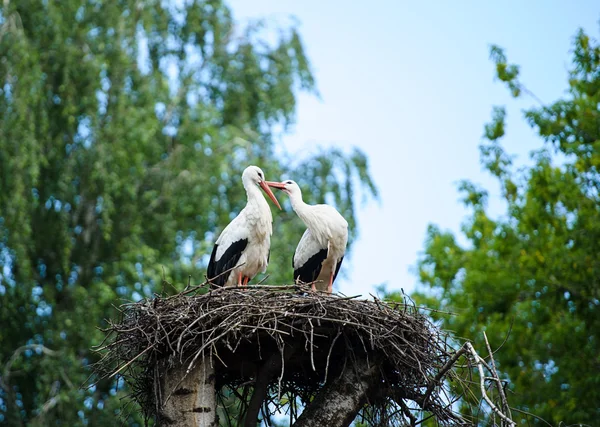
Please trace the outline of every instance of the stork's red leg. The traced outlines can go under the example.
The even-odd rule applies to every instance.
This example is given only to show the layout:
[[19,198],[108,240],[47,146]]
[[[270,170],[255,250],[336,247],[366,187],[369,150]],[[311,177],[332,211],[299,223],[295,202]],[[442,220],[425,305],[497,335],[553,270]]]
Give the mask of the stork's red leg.
[[334,270],[332,268],[332,271],[330,275],[327,291],[331,294],[332,292],[332,286],[334,274]]
[[240,271],[238,275],[238,282],[237,287],[242,286],[242,272]]
[[314,280],[312,283],[311,289],[314,293],[315,292],[317,291]]
[[249,279],[249,277],[245,276],[247,277],[244,277],[243,284],[244,287],[248,287],[247,286]]

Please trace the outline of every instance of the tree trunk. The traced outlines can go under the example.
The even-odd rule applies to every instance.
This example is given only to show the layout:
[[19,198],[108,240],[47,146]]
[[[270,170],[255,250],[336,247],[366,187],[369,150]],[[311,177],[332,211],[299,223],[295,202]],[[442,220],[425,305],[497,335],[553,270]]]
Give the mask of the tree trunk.
[[349,426],[367,400],[367,394],[379,378],[379,364],[372,361],[370,366],[365,359],[356,360],[356,364],[348,363],[342,375],[339,379],[332,378],[317,395],[313,402],[309,404],[298,419],[292,426],[296,427],[324,426],[331,427],[340,427]]
[[201,358],[186,376],[187,364],[177,365],[166,372],[162,378],[161,391],[161,410],[158,418],[158,424],[162,426],[179,427],[205,427],[218,426],[216,415],[215,371],[210,357]]

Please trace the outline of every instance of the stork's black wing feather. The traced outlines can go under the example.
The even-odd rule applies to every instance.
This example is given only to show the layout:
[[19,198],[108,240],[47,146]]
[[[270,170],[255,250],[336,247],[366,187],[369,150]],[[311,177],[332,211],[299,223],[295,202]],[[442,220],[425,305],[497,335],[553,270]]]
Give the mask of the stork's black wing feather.
[[218,261],[215,259],[218,247],[215,243],[207,269],[207,277],[212,286],[210,287],[222,287],[226,282],[230,274],[222,274],[236,265],[240,258],[248,243],[248,239],[240,239],[230,245]]
[[342,262],[344,258],[344,256],[342,256],[339,260],[337,264],[336,269],[334,274],[332,283],[336,281],[335,280],[337,276],[341,266]]
[[321,270],[323,261],[327,258],[328,250],[326,248],[321,250],[311,257],[301,266],[294,270],[294,281],[300,279],[303,283],[308,283],[312,282],[316,280]]

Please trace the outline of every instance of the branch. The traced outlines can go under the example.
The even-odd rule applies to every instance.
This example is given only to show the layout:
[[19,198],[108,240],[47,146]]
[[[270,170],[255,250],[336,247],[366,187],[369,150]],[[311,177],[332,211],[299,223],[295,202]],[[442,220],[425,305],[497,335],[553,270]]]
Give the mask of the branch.
[[426,403],[434,388],[448,371],[453,367],[456,362],[462,355],[468,351],[464,344],[446,363],[438,373],[434,379],[430,381],[427,389],[425,394],[422,399],[422,405],[426,405]]
[[480,377],[480,388],[483,398],[488,404],[494,413],[495,413],[505,422],[510,426],[514,426],[516,427],[517,423],[513,421],[498,409],[497,407],[489,397],[486,392],[485,381],[485,376],[483,370],[483,365],[484,361],[478,354],[470,342],[466,342],[464,345],[466,346],[473,357],[479,371]]
[[10,376],[10,369],[12,365],[22,353],[28,350],[39,350],[44,354],[52,356],[56,355],[56,352],[40,344],[30,344],[19,347],[15,350],[13,354],[4,367],[3,378],[4,382],[7,383]]
[[417,418],[413,415],[403,399],[399,398],[401,399],[394,399],[400,406],[403,414],[410,419],[410,426],[416,426],[417,424]]
[[502,405],[504,411],[508,416],[508,417],[512,419],[512,415],[507,400],[504,390],[502,382],[499,377],[496,369],[492,351],[486,335],[485,330],[483,333],[486,344],[487,349],[490,356],[490,365],[493,378],[496,381],[501,399]]
[[[277,371],[283,368],[282,358],[281,354],[277,352],[273,352],[269,358],[260,368],[257,373],[256,380],[254,386],[254,392],[248,406],[244,424],[245,427],[256,427],[259,413],[263,402],[267,394],[269,384]],[[284,347],[279,351],[284,352]]]
[[[16,403],[15,392],[9,383],[11,367],[22,353],[28,350],[40,350],[43,354],[53,356],[58,353],[40,344],[28,344],[20,347],[15,350],[10,358],[5,365],[1,376],[0,377],[0,388],[5,391],[8,410],[8,414],[13,414],[7,418],[7,422],[16,421],[20,425],[24,425],[22,418],[18,414],[18,408]],[[55,396],[56,392],[51,392],[51,399],[44,403],[40,411],[39,417],[56,405],[57,401]],[[55,390],[54,386],[51,390]]]

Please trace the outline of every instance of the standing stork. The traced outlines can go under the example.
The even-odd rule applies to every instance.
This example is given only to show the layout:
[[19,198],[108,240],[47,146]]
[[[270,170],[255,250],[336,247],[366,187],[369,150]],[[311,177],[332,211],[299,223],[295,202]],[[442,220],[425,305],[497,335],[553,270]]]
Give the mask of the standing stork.
[[272,215],[269,205],[260,191],[259,185],[280,210],[281,207],[268,185],[273,183],[265,181],[263,172],[258,166],[248,166],[242,174],[242,182],[247,194],[247,203],[245,207],[228,225],[219,236],[215,243],[207,269],[208,280],[213,287],[228,286],[245,286],[257,274],[266,270],[268,264],[270,252],[270,239],[272,232]]
[[332,286],[340,269],[345,253],[348,237],[348,223],[336,209],[326,204],[308,205],[302,199],[301,188],[293,181],[289,180],[281,183],[270,183],[272,187],[279,188],[289,195],[292,207],[307,227],[297,247],[293,258],[294,280],[299,280],[305,283],[312,283],[312,290],[332,292]]

